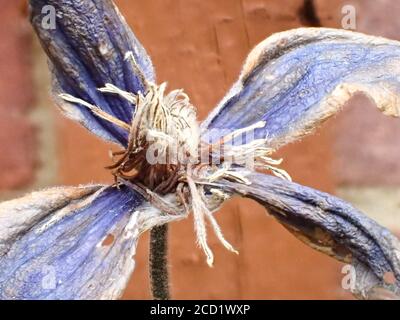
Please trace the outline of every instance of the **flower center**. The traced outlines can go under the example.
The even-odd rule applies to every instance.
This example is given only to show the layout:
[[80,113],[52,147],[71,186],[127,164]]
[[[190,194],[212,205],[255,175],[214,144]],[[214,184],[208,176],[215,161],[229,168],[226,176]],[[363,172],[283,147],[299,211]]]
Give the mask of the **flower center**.
[[[254,139],[254,130],[265,126],[265,122],[261,121],[248,127],[235,130],[228,130],[227,134],[217,133],[220,138],[216,143],[208,143],[201,141],[199,128],[196,117],[196,110],[183,90],[175,90],[165,95],[166,84],[158,85],[146,81],[146,94],[141,93],[135,94],[124,91],[109,83],[99,90],[104,93],[117,94],[135,107],[131,123],[126,123],[118,119],[85,101],[67,94],[60,94],[61,98],[69,102],[82,105],[90,109],[95,115],[120,127],[129,133],[128,145],[124,150],[110,153],[114,163],[107,168],[113,171],[117,187],[121,182],[141,194],[164,214],[177,214],[193,212],[195,229],[198,243],[207,256],[207,263],[211,266],[213,262],[213,254],[207,243],[205,220],[208,220],[217,237],[228,250],[236,252],[234,248],[226,241],[212,213],[229,195],[219,189],[205,186],[221,179],[233,180],[240,183],[249,184],[246,175],[250,165],[252,170],[257,168],[270,170],[273,174],[289,180],[289,175],[283,170],[276,167],[281,161],[272,160],[269,156],[274,150],[268,148],[268,139]],[[174,203],[166,202],[162,196],[169,193],[174,193],[178,200]],[[128,52],[127,57],[135,68],[140,71],[135,62],[132,53]],[[234,143],[235,138],[239,138],[240,143]]]
[[128,146],[124,151],[113,153],[113,157],[119,157],[117,161],[109,167],[115,177],[142,184],[146,188],[161,194],[175,192],[179,180],[183,178],[187,164],[196,160],[200,139],[195,107],[190,103],[188,96],[181,90],[175,90],[165,95],[165,83],[160,86],[149,84],[147,93],[132,96],[133,102],[136,106],[130,129]]

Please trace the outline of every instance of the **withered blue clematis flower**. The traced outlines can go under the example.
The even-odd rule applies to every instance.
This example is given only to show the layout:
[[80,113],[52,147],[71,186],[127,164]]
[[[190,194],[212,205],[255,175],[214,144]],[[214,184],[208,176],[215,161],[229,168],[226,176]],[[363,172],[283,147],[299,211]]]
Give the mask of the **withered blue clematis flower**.
[[[353,94],[360,91],[368,95],[385,115],[400,116],[400,42],[346,31],[321,28],[303,28],[275,34],[258,45],[247,58],[239,79],[225,97],[205,121],[199,125],[196,116],[196,110],[185,93],[179,89],[167,93],[165,84],[157,84],[151,61],[111,0],[30,0],[32,24],[48,56],[54,82],[53,87],[57,104],[63,113],[103,139],[119,145],[122,151],[113,153],[114,162],[109,168],[115,179],[115,184],[51,188],[0,204],[0,297],[4,299],[114,299],[121,295],[134,268],[134,255],[140,234],[154,227],[184,218],[193,211],[198,244],[204,251],[209,264],[213,264],[213,254],[207,244],[205,221],[209,221],[211,227],[226,248],[237,252],[225,239],[213,215],[223,202],[236,195],[256,200],[293,234],[313,248],[354,266],[357,281],[352,293],[362,298],[399,297],[400,273],[400,243],[392,234],[345,202],[331,195],[291,182],[289,176],[271,156],[277,149],[310,133],[322,122],[336,113]],[[53,5],[58,15],[56,30],[42,28],[42,8],[46,5]],[[42,272],[48,268],[54,271],[56,283],[47,283]],[[395,282],[390,284],[384,281],[386,273],[394,274]],[[115,242],[105,247],[103,242],[112,233]],[[257,172],[263,168],[274,175]]]

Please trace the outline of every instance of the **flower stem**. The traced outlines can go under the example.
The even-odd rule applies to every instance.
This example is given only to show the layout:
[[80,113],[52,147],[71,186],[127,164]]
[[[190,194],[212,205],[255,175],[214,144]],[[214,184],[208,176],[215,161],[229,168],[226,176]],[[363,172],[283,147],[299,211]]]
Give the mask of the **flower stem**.
[[169,284],[168,261],[167,257],[168,249],[168,228],[167,224],[163,224],[165,225],[155,227],[151,230],[150,237],[150,252],[149,256],[150,272],[150,276],[151,292],[154,300],[170,300]]

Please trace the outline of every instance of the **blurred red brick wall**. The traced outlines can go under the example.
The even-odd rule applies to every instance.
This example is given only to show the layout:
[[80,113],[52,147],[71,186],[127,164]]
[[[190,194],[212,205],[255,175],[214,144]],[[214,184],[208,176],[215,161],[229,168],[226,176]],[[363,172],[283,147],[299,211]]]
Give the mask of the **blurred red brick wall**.
[[31,62],[29,53],[31,33],[29,27],[21,13],[21,2],[0,0],[2,15],[0,25],[0,137],[0,190],[6,190],[20,188],[32,182],[34,178],[35,158],[35,133],[28,116],[29,110],[32,104],[32,87],[30,73]]
[[[319,22],[324,26],[340,26],[342,1],[315,1],[317,21],[309,18],[312,13],[304,11],[304,0],[145,0],[118,0],[118,5],[153,59],[159,82],[168,81],[170,89],[183,87],[199,110],[202,120],[224,94],[237,77],[244,59],[253,46],[272,33]],[[226,236],[240,251],[239,256],[228,253],[210,233],[210,244],[216,255],[215,267],[211,269],[207,267],[202,253],[196,246],[191,219],[171,225],[170,258],[173,297],[180,299],[248,298],[333,299],[350,297],[340,287],[341,276],[339,263],[314,251],[301,243],[268,216],[262,208],[251,201],[235,199],[226,204],[217,217]],[[44,173],[48,165],[57,164],[56,174],[49,184],[75,184],[93,182],[111,182],[111,176],[103,168],[108,162],[108,146],[75,124],[47,108],[52,103],[45,98],[48,94],[48,77],[39,77],[38,83],[33,83],[30,56],[34,55],[33,64],[44,73],[43,54],[34,46],[30,45],[29,29],[23,8],[24,1],[0,0],[3,15],[0,24],[0,166],[8,170],[0,170],[0,187],[3,192],[27,190],[37,185],[38,167]],[[338,173],[337,161],[346,161],[354,155],[345,145],[350,140],[344,132],[349,131],[359,115],[351,115],[348,111],[334,127],[330,121],[315,135],[283,149],[279,155],[285,158],[284,167],[296,181],[329,192],[334,192],[338,183],[344,182],[348,174]],[[147,234],[139,244],[136,269],[124,298],[149,298],[147,267]],[[37,143],[37,135],[42,133],[49,117],[54,123],[49,135],[56,151],[37,167],[41,145]],[[30,111],[38,101],[48,117],[36,123],[37,131],[33,129]],[[338,160],[338,151],[346,150],[345,160]],[[365,1],[371,3],[368,12],[376,12],[372,2]],[[45,134],[40,143],[47,143]],[[35,92],[35,102],[31,99]]]

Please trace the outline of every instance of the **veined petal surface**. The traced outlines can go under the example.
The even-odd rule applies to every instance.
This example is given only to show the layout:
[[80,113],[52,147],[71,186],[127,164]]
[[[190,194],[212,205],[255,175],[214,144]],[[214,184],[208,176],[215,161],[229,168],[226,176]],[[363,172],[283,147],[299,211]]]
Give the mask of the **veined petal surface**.
[[324,28],[301,28],[275,34],[260,43],[248,56],[239,79],[220,103],[202,125],[204,139],[215,141],[228,132],[250,126],[260,121],[265,121],[265,127],[255,129],[254,138],[266,138],[268,147],[276,149],[309,133],[322,122],[338,112],[348,99],[356,92],[363,92],[372,99],[385,115],[400,116],[400,42],[349,31]]
[[137,193],[124,187],[119,188],[95,185],[90,186],[53,188],[31,194],[22,198],[0,204],[0,299],[115,299],[121,295],[135,266],[134,256],[139,235],[151,226],[152,218],[159,216],[160,212],[151,206]]
[[[58,98],[58,94],[69,94],[99,108],[114,117],[129,124],[132,118],[134,107],[124,99],[112,95],[99,92],[97,88],[102,88],[108,83],[116,86],[120,89],[134,93],[146,90],[145,80],[155,81],[153,66],[145,50],[135,36],[114,4],[112,0],[30,0],[31,16],[31,22],[48,57],[54,80],[53,89],[57,103],[66,116],[75,120],[103,139],[112,141],[123,145],[127,143],[128,133],[116,125],[96,116],[85,106],[73,103],[68,103]],[[129,51],[133,54],[135,63],[125,57]],[[56,19],[54,25],[50,24],[52,18]]]
[[[252,183],[248,185],[234,182],[224,181],[213,185],[232,193],[253,199],[261,204],[282,224],[298,238],[315,249],[353,266],[353,286],[352,291],[356,296],[367,299],[400,299],[400,241],[386,229],[344,201],[331,195],[283,179],[260,173],[251,173],[245,176]],[[387,278],[391,273],[395,279],[393,283],[387,283]]]

